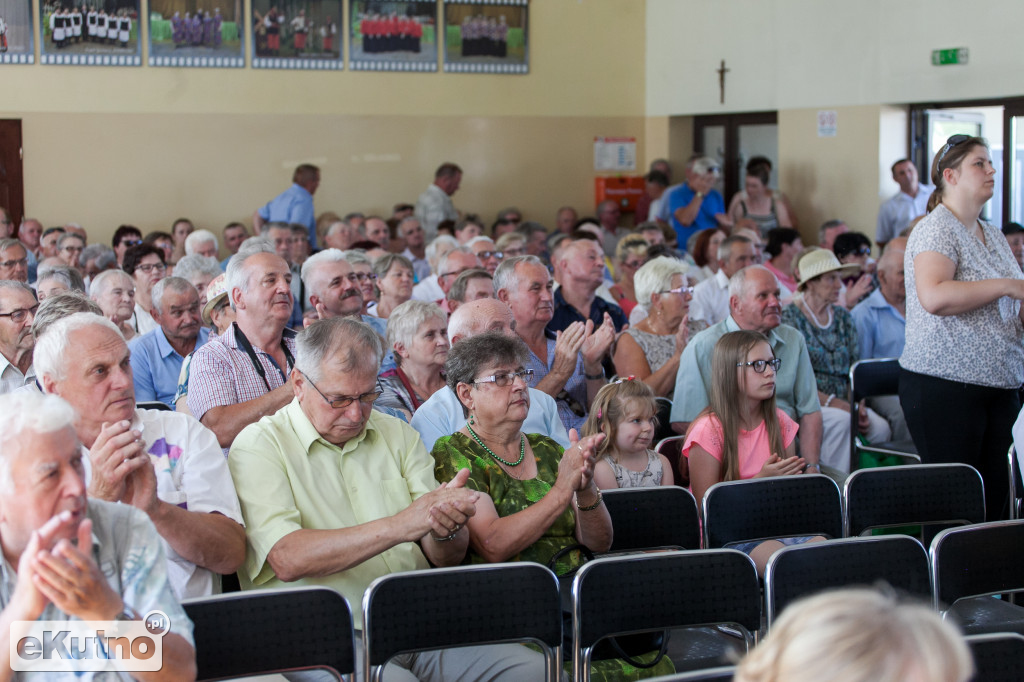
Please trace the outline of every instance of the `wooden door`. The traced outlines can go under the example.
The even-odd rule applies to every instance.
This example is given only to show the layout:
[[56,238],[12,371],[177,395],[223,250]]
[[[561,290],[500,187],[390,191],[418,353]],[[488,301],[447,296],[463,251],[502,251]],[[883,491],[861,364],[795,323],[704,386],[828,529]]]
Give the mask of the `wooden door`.
[[19,225],[24,215],[24,194],[22,156],[22,135],[20,119],[0,119],[0,206],[7,209],[12,220],[15,228]]

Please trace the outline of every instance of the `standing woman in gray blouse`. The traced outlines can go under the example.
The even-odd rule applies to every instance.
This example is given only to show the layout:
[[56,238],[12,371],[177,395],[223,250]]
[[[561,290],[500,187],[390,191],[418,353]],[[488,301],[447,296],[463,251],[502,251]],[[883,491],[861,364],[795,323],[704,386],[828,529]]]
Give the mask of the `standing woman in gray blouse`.
[[1009,485],[1005,456],[1011,441],[1011,428],[1020,409],[1018,390],[1024,380],[1024,327],[1021,301],[1024,297],[1024,278],[1001,231],[980,219],[983,207],[993,194],[995,173],[985,139],[954,134],[933,159],[931,176],[936,188],[929,202],[929,214],[915,227],[908,242],[905,257],[906,287],[906,345],[901,358],[900,399],[913,440],[924,462],[966,462],[979,470],[984,478],[988,520],[1006,518]]

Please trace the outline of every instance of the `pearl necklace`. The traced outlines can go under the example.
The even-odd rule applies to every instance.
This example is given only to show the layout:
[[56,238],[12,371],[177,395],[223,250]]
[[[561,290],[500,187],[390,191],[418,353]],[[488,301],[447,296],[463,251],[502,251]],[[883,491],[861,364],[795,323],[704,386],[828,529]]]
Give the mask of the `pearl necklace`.
[[466,428],[477,443],[491,456],[497,461],[509,467],[516,467],[524,460],[525,452],[525,436],[521,434],[520,439],[520,453],[518,459],[514,462],[507,461],[496,454],[484,443],[468,423]]

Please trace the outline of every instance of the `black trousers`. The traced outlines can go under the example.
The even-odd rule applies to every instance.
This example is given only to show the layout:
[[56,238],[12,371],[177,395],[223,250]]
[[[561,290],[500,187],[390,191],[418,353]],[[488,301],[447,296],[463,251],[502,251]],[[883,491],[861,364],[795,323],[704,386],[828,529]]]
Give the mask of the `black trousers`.
[[924,463],[966,463],[976,468],[984,479],[987,521],[1008,519],[1009,501],[1009,475],[1007,453],[1012,441],[1011,430],[1021,408],[1020,395],[1017,389],[1003,389],[952,381],[916,373],[903,369],[900,376],[899,397],[913,441]]

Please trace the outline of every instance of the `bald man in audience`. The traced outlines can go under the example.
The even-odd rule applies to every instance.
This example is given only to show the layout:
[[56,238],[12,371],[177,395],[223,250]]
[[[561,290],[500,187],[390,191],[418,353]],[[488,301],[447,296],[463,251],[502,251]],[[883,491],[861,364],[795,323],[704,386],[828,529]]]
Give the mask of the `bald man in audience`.
[[[449,340],[453,346],[464,339],[489,330],[514,336],[516,323],[511,310],[506,304],[494,299],[481,299],[461,305],[450,317],[448,327]],[[445,386],[435,392],[414,414],[410,423],[419,433],[425,445],[431,450],[437,438],[450,435],[464,426],[467,422],[464,410],[456,395],[449,387]],[[555,400],[541,391],[529,388],[530,406],[523,428],[526,433],[542,433],[548,435],[564,447],[569,447],[568,434],[559,417]]]

